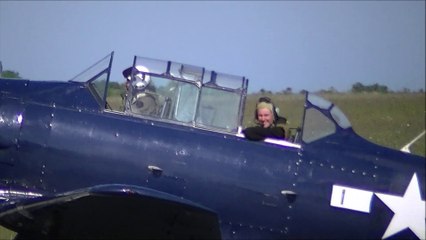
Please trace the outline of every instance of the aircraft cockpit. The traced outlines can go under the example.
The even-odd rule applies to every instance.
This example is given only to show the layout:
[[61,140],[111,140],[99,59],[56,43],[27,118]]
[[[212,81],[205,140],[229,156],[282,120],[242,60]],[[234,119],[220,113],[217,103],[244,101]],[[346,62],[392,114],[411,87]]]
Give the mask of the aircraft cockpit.
[[[122,114],[151,120],[167,122],[235,135],[239,137],[245,137],[240,133],[243,120],[245,102],[247,97],[248,79],[244,77],[220,73],[196,66],[174,62],[135,56],[133,65],[122,72],[126,82],[126,91],[123,96],[124,106]],[[296,135],[288,140],[265,139],[266,142],[299,148],[302,140],[307,143],[312,142],[333,134],[339,129],[351,129],[351,124],[337,106],[315,95],[308,93],[306,99],[305,113],[301,129],[297,130]],[[113,52],[70,81],[85,82],[100,106],[108,111],[112,109],[107,102],[107,95]]]
[[140,57],[135,57],[133,66],[123,71],[123,75],[127,80],[126,86],[125,107],[125,112],[133,115],[190,125],[201,128],[210,129],[232,133],[237,133],[238,127],[242,125],[244,106],[247,91],[248,79],[242,77],[210,71],[200,67],[168,61],[164,61]]

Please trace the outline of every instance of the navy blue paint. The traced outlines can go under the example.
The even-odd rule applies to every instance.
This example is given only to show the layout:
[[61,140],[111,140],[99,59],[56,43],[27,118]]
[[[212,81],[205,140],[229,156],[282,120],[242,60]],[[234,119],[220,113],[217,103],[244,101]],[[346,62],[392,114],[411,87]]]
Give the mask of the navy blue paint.
[[[146,119],[105,111],[83,83],[69,82],[42,82],[23,80],[0,80],[0,114],[7,124],[0,125],[0,187],[44,194],[45,198],[52,198],[54,194],[106,184],[132,185],[170,195],[172,199],[181,199],[190,205],[211,210],[218,215],[222,238],[335,238],[381,238],[392,216],[386,206],[375,197],[370,214],[329,207],[332,185],[337,184],[355,187],[371,191],[402,195],[415,171],[418,175],[424,199],[425,173],[424,158],[407,154],[373,144],[356,135],[351,128],[345,129],[338,128],[335,134],[309,144],[302,144],[302,150],[259,142],[252,142],[231,135]],[[280,193],[284,190],[296,192],[296,197],[292,200]],[[155,166],[162,169],[160,176],[152,173],[147,166]],[[12,118],[22,114],[22,122],[12,124]]]

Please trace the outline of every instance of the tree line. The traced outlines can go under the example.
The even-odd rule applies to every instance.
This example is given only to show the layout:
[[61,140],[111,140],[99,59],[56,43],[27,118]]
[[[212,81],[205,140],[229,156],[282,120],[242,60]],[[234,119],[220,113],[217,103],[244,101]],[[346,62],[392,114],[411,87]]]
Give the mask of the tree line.
[[5,71],[0,72],[0,76],[4,78],[14,78],[21,79],[21,78],[18,72],[13,71],[9,70],[5,70]]
[[[369,85],[365,85],[359,82],[354,83],[350,91],[350,92],[355,93],[369,93],[373,92],[380,93],[386,93],[391,92],[386,85],[382,85],[377,83]],[[1,72],[0,76],[4,78],[11,78],[22,79],[18,72],[13,71],[9,70],[4,70],[6,71]],[[117,82],[110,82],[109,91],[123,91],[124,87],[124,83],[121,84]],[[294,94],[293,90],[290,86],[280,91],[274,92],[277,94]],[[339,93],[333,86],[328,89],[324,90],[325,89],[318,91],[321,93]],[[263,94],[275,94],[272,91],[261,88],[258,93]],[[405,88],[398,92],[408,93],[412,92],[416,92],[411,90],[407,88]],[[417,92],[422,93],[424,93],[424,89],[419,89]],[[307,90],[302,90],[298,93],[305,93]]]
[[[358,82],[354,84],[353,84],[351,89],[350,92],[355,93],[389,93],[393,92],[385,85],[381,85],[377,83],[369,85],[365,85],[359,82]],[[288,87],[283,90],[276,92],[275,93],[269,90],[261,89],[256,93],[265,94],[294,94],[293,89],[289,87]],[[404,88],[401,90],[396,92],[410,93],[413,92],[424,93],[424,89],[423,88],[416,90],[418,91],[407,89],[409,88]],[[330,89],[323,89],[316,92],[323,93],[338,93],[340,92],[333,87],[328,88]],[[306,92],[306,90],[302,90],[298,93],[302,94]]]

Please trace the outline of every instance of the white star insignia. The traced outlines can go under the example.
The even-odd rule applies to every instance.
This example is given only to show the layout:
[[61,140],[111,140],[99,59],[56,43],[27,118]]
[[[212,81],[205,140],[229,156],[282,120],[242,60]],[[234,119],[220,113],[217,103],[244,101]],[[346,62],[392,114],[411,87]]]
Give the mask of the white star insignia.
[[425,239],[425,233],[426,229],[425,220],[425,201],[421,199],[420,187],[418,181],[417,176],[418,175],[414,174],[403,196],[401,197],[392,195],[375,193],[379,199],[391,209],[394,213],[394,215],[384,234],[382,238],[386,238],[403,230],[407,228],[411,229],[414,234],[421,239]]

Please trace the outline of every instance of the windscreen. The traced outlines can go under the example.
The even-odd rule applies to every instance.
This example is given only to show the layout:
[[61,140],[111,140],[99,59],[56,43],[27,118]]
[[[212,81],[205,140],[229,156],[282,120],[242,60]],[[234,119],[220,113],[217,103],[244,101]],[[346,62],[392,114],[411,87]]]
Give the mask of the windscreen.
[[101,107],[106,107],[106,102],[109,79],[111,71],[111,67],[113,59],[114,52],[112,52],[106,56],[90,67],[70,80],[72,82],[84,82],[88,84],[89,88],[97,100]]

